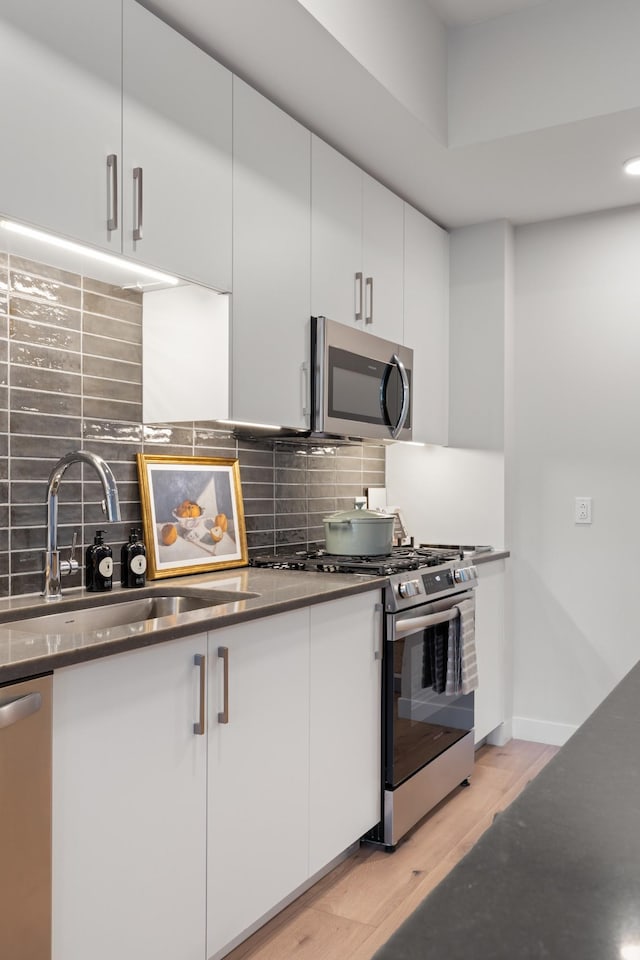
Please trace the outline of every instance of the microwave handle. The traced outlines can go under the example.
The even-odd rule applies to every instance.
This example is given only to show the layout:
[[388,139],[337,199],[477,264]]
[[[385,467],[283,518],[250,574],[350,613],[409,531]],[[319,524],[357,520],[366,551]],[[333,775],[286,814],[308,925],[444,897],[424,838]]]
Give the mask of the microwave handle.
[[395,426],[391,428],[391,434],[394,439],[398,437],[404,426],[409,412],[410,396],[410,388],[408,376],[404,364],[398,355],[394,353],[392,360],[397,366],[399,371],[402,383],[402,403],[399,417]]

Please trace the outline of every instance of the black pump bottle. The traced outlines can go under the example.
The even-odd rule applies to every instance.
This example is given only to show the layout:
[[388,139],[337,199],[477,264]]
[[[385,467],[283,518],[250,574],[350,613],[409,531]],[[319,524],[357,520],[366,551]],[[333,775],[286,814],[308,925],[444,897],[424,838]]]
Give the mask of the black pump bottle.
[[112,590],[113,559],[111,547],[104,543],[104,531],[98,530],[95,535],[93,545],[89,546],[86,551],[85,585],[87,590],[99,592]]
[[145,585],[147,563],[145,546],[139,535],[139,531],[132,527],[129,536],[129,541],[121,546],[121,587],[141,587]]

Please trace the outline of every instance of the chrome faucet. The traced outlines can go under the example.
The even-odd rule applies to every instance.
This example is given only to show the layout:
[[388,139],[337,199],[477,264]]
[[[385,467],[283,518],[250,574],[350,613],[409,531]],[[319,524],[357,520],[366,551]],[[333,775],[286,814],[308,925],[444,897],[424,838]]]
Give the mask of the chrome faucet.
[[60,560],[60,552],[58,546],[58,492],[60,484],[67,467],[76,462],[85,463],[93,467],[101,480],[105,496],[101,506],[109,521],[120,521],[120,508],[117,487],[114,475],[107,463],[100,457],[90,452],[78,450],[70,452],[60,459],[54,467],[49,477],[47,499],[47,548],[45,557],[43,597],[47,600],[61,599],[62,594],[60,581],[62,576],[77,572],[79,563],[74,557],[75,543],[69,560]]

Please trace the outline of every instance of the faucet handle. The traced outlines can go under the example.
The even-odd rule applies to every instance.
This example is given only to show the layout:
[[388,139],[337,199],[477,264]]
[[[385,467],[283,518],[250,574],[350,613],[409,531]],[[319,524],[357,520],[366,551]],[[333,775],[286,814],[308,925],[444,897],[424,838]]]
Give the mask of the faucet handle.
[[68,560],[61,560],[59,564],[60,572],[60,576],[67,576],[78,572],[79,567],[79,563],[75,556],[77,544],[78,536],[77,530],[74,530],[72,540],[70,555]]

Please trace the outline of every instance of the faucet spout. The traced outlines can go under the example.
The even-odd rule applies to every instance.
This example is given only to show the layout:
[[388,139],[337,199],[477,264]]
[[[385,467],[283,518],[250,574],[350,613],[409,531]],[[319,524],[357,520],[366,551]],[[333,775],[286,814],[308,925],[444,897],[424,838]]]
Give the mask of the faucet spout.
[[61,577],[77,570],[79,565],[75,559],[61,562],[58,544],[58,491],[66,469],[73,463],[79,462],[92,466],[101,480],[105,497],[103,504],[108,520],[112,522],[121,520],[117,485],[112,470],[102,458],[90,452],[78,450],[68,453],[57,462],[50,474],[47,492],[47,547],[45,560],[43,597],[48,600],[61,599]]

